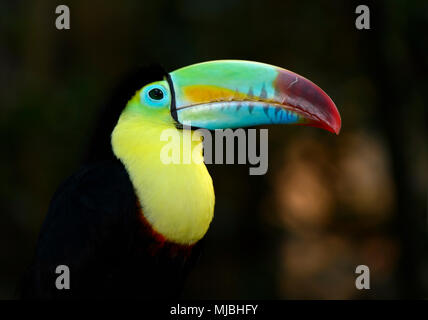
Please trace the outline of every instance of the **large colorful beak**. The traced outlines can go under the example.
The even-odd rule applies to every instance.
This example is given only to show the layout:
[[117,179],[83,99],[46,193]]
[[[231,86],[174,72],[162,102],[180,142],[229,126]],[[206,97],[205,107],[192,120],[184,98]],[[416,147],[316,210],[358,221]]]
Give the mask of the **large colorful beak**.
[[234,60],[221,60],[196,64],[179,69],[169,74],[169,81],[173,95],[171,107],[171,113],[175,120],[184,125],[189,124],[193,127],[205,128],[210,130],[218,129],[244,127],[267,124],[298,124],[319,127],[338,134],[341,127],[341,119],[338,111],[334,103],[325,92],[312,82],[305,78],[290,71],[270,65],[255,62]]

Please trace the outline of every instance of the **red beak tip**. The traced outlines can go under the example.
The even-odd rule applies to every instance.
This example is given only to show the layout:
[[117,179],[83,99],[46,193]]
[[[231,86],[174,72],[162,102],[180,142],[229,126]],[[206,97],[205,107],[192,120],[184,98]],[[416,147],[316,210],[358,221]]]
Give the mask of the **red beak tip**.
[[333,133],[336,133],[334,134],[339,135],[339,134],[341,130],[341,124],[339,121],[338,125],[337,125],[333,128],[331,129],[333,129]]

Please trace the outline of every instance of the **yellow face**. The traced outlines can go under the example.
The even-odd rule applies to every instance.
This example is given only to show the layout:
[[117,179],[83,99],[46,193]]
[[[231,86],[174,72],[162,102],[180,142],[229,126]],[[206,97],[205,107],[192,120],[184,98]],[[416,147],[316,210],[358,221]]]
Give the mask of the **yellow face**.
[[[146,86],[136,93],[124,110],[112,134],[112,145],[114,153],[122,162],[127,170],[142,208],[144,216],[154,230],[164,236],[167,240],[180,244],[190,245],[195,243],[204,236],[213,217],[214,205],[214,192],[211,178],[203,162],[186,164],[177,163],[165,164],[161,161],[161,151],[165,144],[178,143],[178,148],[184,151],[183,136],[187,132],[176,128],[175,123],[170,113],[170,95],[167,81],[159,81]],[[162,141],[160,137],[165,130],[175,130],[180,139],[176,141]],[[199,137],[199,141],[193,141],[191,147],[200,142],[203,137]],[[164,90],[162,94],[158,91],[153,89]],[[202,158],[202,148],[199,154]]]
[[129,114],[134,114],[137,116],[143,117],[146,122],[148,121],[162,125],[170,125],[174,124],[174,120],[171,116],[170,110],[171,102],[171,92],[167,81],[164,80],[151,83],[145,86],[135,94],[135,95],[128,103],[124,111]]

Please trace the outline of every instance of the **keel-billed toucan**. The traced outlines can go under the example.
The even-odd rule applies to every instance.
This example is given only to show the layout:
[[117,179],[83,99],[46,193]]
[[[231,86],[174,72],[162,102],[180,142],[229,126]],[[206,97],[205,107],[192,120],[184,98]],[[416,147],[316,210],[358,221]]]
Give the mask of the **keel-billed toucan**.
[[[212,181],[204,163],[176,164],[164,164],[159,157],[165,142],[159,138],[164,129],[171,129],[181,136],[191,128],[181,125],[189,120],[194,128],[216,129],[244,127],[266,124],[295,124],[319,127],[338,134],[341,126],[340,116],[333,102],[324,91],[307,79],[287,70],[267,64],[245,61],[223,60],[201,63],[182,68],[170,73],[149,70],[127,104],[114,106],[110,114],[113,125],[98,144],[107,147],[114,157],[86,165],[62,184],[54,196],[40,234],[34,261],[25,280],[23,294],[27,298],[73,298],[88,297],[99,298],[122,297],[161,298],[175,297],[179,293],[183,280],[199,249],[200,240],[204,237],[213,217],[214,207],[214,193]],[[69,289],[57,289],[57,268],[60,264],[69,268]]]

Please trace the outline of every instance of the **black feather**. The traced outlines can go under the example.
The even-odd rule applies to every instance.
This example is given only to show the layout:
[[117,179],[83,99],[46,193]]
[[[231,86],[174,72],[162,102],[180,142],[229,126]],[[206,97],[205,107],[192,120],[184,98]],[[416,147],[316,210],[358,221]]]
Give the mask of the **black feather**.
[[[198,257],[200,244],[193,247],[191,256],[179,255],[171,255],[169,250],[158,250],[154,256],[150,250],[153,239],[142,228],[135,194],[126,170],[119,161],[109,161],[83,168],[67,180],[56,192],[41,230],[34,262],[25,280],[22,297],[28,299],[107,298],[147,298],[152,299],[177,297],[181,290],[184,278]],[[70,270],[70,290],[58,290],[55,285],[55,281],[58,276],[55,272],[57,265],[67,265]]]

